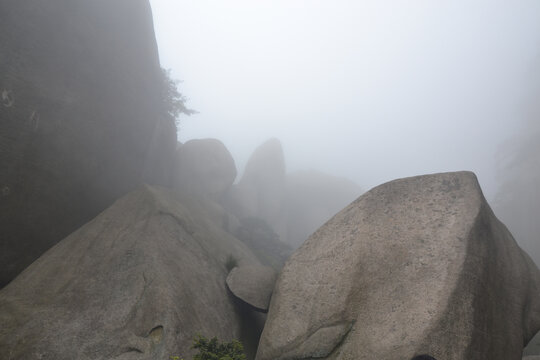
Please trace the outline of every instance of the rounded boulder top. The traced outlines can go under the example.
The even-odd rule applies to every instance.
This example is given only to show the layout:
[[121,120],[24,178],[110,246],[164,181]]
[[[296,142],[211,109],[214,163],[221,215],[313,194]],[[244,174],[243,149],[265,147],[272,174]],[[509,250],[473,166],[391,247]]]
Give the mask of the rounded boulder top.
[[277,281],[257,355],[257,360],[283,360],[293,358],[313,358],[370,360],[375,359],[396,360],[411,359],[419,353],[446,360],[484,359],[499,360],[519,358],[523,350],[523,341],[531,338],[540,326],[540,273],[532,261],[518,246],[504,225],[494,215],[484,197],[475,175],[471,171],[420,176],[396,180],[376,187],[361,196],[312,234],[288,260]]
[[236,297],[250,305],[258,311],[267,313],[277,274],[271,267],[252,265],[248,265],[233,268],[227,277],[226,282],[229,289]]

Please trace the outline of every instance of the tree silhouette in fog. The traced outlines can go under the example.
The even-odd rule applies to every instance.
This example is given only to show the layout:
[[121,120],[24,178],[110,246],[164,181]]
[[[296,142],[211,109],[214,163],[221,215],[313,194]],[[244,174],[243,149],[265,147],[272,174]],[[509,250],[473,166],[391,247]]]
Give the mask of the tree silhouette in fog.
[[178,80],[172,78],[170,69],[165,69],[161,68],[162,82],[162,94],[163,104],[168,116],[172,117],[174,119],[177,126],[179,125],[179,116],[182,114],[189,116],[198,112],[195,111],[186,107],[187,98],[178,91],[178,86],[181,82]]

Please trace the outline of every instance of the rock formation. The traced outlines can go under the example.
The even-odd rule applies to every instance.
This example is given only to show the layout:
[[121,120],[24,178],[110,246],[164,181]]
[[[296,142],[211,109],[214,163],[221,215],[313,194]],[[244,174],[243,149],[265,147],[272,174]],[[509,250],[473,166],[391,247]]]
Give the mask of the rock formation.
[[222,142],[216,139],[198,139],[191,140],[178,147],[175,157],[175,164],[173,186],[177,190],[205,196],[217,201],[221,200],[226,191],[230,188],[236,177],[237,172],[234,160],[229,152]]
[[270,139],[255,150],[249,160],[244,174],[238,184],[231,189],[226,198],[225,206],[241,220],[245,218],[257,218],[266,222],[279,237],[282,241],[296,248],[314,231],[332,216],[362,193],[360,187],[349,180],[332,176],[319,171],[311,170],[286,173],[286,167],[281,143],[276,139]]
[[233,268],[227,277],[226,282],[229,289],[235,296],[253,307],[257,310],[266,313],[268,309],[269,303],[276,279],[276,273],[272,268],[268,267],[252,265],[237,267]]
[[143,182],[163,184],[168,183],[169,169],[176,142],[176,130],[173,122],[163,109],[163,81],[153,28],[151,9],[148,0],[47,0],[5,0],[0,3],[0,165],[0,227],[3,231],[0,246],[0,288],[52,245],[93,217],[119,197]]
[[283,205],[286,176],[285,162],[281,143],[276,139],[271,139],[266,142],[257,148],[248,161],[244,173],[237,186],[234,188],[230,197],[229,205],[239,218],[248,217],[257,217],[265,220],[273,227],[274,231],[279,232],[278,228],[281,221],[281,216],[283,209]]
[[497,220],[483,196],[474,173],[461,172],[430,175],[397,180],[372,189],[335,216],[308,239],[288,260],[277,281],[257,355],[258,360],[300,359],[311,358],[368,360],[373,359],[396,360],[410,359],[417,354],[428,354],[437,359],[452,360],[520,360],[524,346],[540,328],[540,273],[530,258],[518,246],[504,225]]
[[57,244],[26,269],[0,292],[0,352],[5,359],[82,359],[167,359],[172,356],[188,359],[194,354],[190,347],[196,333],[229,341],[233,338],[241,339],[248,349],[254,346],[248,338],[257,332],[257,326],[244,317],[246,310],[238,307],[226,288],[226,258],[233,255],[240,267],[260,264],[246,246],[209,220],[212,216],[203,211],[213,211],[198,200],[187,198],[159,188],[144,187],[119,200],[96,218]]

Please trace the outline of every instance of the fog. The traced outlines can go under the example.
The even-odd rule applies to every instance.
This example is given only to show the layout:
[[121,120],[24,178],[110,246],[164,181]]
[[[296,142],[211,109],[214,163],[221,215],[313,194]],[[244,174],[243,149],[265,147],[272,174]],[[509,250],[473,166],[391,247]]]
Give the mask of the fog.
[[151,0],[162,65],[172,69],[173,76],[182,80],[181,91],[189,98],[188,105],[200,112],[196,116],[181,119],[179,138],[183,142],[191,138],[214,137],[221,139],[233,154],[240,170],[255,147],[270,136],[282,140],[289,169],[314,168],[352,179],[367,189],[388,180],[417,174],[467,169],[477,173],[488,199],[496,193],[497,154],[501,145],[516,134],[523,117],[522,105],[527,95],[540,47],[540,1],[416,1],[412,2],[348,1],[179,1]]
[[[117,358],[180,359],[211,357],[257,360],[324,358],[341,359],[519,359],[540,354],[540,273],[525,253],[540,266],[540,0],[325,0],[254,0],[28,1],[0,0],[0,302],[0,353],[15,359]],[[439,172],[448,173],[389,182],[394,179]],[[490,206],[485,202],[472,173],[476,173]]]
[[519,133],[513,138],[509,140],[501,147],[499,155],[499,174],[500,186],[494,202],[494,207],[497,214],[505,223],[523,248],[530,254],[537,264],[540,264],[540,105],[537,101],[540,97],[540,59],[536,59],[538,67],[531,77],[533,83],[530,94],[523,108],[524,115],[527,119],[521,126]]
[[[443,171],[472,170],[477,174],[486,196],[505,220],[514,212],[503,197],[513,198],[509,189],[517,186],[517,178],[529,177],[531,168],[510,166],[526,156],[532,145],[523,145],[530,127],[538,124],[538,113],[530,109],[537,95],[538,71],[540,67],[540,1],[416,1],[412,2],[348,1],[177,1],[151,0],[162,66],[171,69],[174,77],[182,80],[180,90],[188,99],[188,106],[198,111],[196,116],[180,118],[179,141],[210,137],[221,139],[232,153],[241,172],[254,149],[269,137],[278,137],[283,144],[288,170],[315,169],[351,179],[366,189],[396,178]],[[523,206],[518,200],[512,199],[514,208]],[[515,232],[519,225],[509,225]]]

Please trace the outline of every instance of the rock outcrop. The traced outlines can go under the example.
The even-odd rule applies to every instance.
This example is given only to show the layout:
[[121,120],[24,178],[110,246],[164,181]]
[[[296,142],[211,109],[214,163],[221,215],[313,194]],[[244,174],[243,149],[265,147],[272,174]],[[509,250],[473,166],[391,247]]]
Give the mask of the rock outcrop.
[[213,211],[200,201],[158,188],[144,187],[121,199],[94,219],[50,249],[4,288],[0,292],[0,353],[7,359],[53,359],[58,360],[85,359],[167,359],[172,356],[188,359],[195,353],[190,348],[196,334],[227,340],[234,338],[243,340],[247,348],[252,350],[258,340],[253,335],[260,324],[253,323],[226,288],[226,258],[233,255],[239,266],[259,265],[258,260],[244,244],[221,229],[205,211]]
[[257,310],[265,313],[267,312],[277,275],[275,271],[269,267],[250,265],[238,267],[233,268],[227,277],[226,282],[229,289],[236,297],[245,302]]
[[47,0],[5,0],[0,3],[0,165],[0,227],[2,231],[0,246],[0,288],[46,250],[111,204],[115,200],[143,182],[167,184],[176,142],[176,129],[163,104],[163,81],[153,27],[151,10],[148,0]]
[[188,141],[184,144],[178,147],[175,157],[175,164],[173,185],[175,189],[193,194],[206,196],[216,201],[220,200],[233,183],[236,177],[237,172],[234,160],[232,156],[222,142],[216,139],[198,139]]
[[518,246],[504,225],[497,220],[483,196],[474,174],[466,172],[429,175],[397,180],[372,189],[335,216],[308,239],[288,260],[277,281],[257,355],[258,360],[300,359],[311,358],[368,360],[373,359],[397,360],[410,359],[419,354],[428,354],[437,359],[454,360],[520,360],[524,345],[540,328],[540,272],[529,257]]

